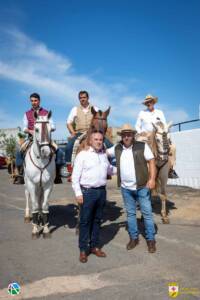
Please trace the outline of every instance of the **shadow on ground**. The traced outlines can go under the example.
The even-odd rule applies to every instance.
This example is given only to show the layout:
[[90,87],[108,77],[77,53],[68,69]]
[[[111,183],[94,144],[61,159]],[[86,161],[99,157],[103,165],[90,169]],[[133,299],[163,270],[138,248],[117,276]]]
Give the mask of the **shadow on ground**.
[[77,223],[78,215],[78,206],[73,204],[70,204],[66,205],[51,205],[49,208],[50,217],[49,224],[51,228],[51,233],[52,233],[62,226],[67,226],[70,228],[75,228]]

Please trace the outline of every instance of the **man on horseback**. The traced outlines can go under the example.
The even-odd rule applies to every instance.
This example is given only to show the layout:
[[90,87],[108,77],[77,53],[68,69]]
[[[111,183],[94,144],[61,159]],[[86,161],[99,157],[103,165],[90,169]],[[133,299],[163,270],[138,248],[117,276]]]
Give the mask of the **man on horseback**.
[[[158,109],[155,109],[154,105],[158,102],[158,98],[153,96],[149,94],[150,95],[147,95],[142,103],[148,108],[145,110],[140,111],[140,112],[137,119],[135,127],[137,131],[138,135],[137,141],[138,140],[144,141],[147,140],[150,147],[153,148],[153,134],[152,134],[154,129],[153,124],[160,121],[161,122],[165,125],[167,124],[166,121],[165,117],[162,111]],[[176,146],[171,143],[170,147],[169,160],[170,169],[169,170],[169,178],[178,178],[178,176],[173,168],[173,167],[175,163],[175,147]]]
[[[40,95],[36,93],[34,93],[30,95],[31,106],[32,106],[30,110],[29,110],[24,114],[23,121],[24,126],[23,131],[28,134],[28,139],[21,147],[21,149],[16,152],[16,166],[19,171],[18,170],[20,176],[18,176],[15,182],[17,184],[23,184],[23,176],[22,178],[23,171],[23,167],[24,153],[28,147],[29,147],[32,142],[33,138],[35,119],[34,114],[36,111],[38,116],[46,116],[48,113],[48,111],[40,106]],[[60,183],[61,179],[59,174],[59,170],[60,166],[64,163],[62,150],[57,148],[56,144],[52,145],[55,148],[56,152],[56,176],[55,183]],[[55,131],[55,125],[52,118],[50,118],[49,121],[51,127],[51,131]]]
[[[72,108],[68,117],[67,122],[67,127],[71,135],[66,147],[65,154],[65,159],[67,164],[67,168],[70,173],[71,173],[71,166],[72,152],[74,144],[77,138],[81,136],[83,134],[87,132],[90,126],[93,115],[91,110],[92,106],[89,102],[89,93],[86,91],[80,91],[78,95],[80,103],[80,105]],[[108,148],[112,146],[108,139],[105,138],[104,142]],[[94,106],[92,107],[97,111],[99,110],[98,107]]]

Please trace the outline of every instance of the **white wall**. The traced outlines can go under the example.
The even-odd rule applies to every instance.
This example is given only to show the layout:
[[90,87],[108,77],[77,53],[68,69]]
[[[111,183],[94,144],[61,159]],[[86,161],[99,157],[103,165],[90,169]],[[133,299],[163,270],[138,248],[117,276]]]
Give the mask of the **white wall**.
[[190,130],[184,131],[179,132],[171,133],[171,138],[173,142],[176,146],[176,164],[175,169],[179,176],[179,179],[169,179],[167,184],[182,185],[187,186],[195,188],[200,188],[200,129],[194,129]]

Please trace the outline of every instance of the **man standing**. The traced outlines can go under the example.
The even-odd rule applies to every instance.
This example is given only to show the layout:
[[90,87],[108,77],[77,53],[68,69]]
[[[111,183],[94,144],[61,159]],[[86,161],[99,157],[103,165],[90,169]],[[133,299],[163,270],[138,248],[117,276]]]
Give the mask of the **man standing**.
[[[139,136],[138,140],[142,141],[146,139],[148,140],[148,144],[152,149],[153,143],[153,136],[152,134],[154,129],[152,123],[157,123],[155,122],[161,121],[165,126],[166,124],[166,120],[164,115],[162,111],[158,109],[155,109],[154,105],[158,102],[158,98],[148,94],[142,103],[147,107],[145,110],[140,111],[135,126],[137,132]],[[170,147],[169,160],[170,171],[169,169],[169,178],[178,178],[178,176],[173,168],[175,161],[176,152],[175,145],[171,143]]]
[[[24,126],[23,131],[28,134],[28,144],[32,139],[33,138],[35,119],[34,114],[35,110],[39,116],[46,116],[48,113],[48,111],[40,106],[40,96],[38,93],[34,93],[30,95],[31,109],[29,110],[24,114],[23,121]],[[62,150],[57,148],[56,153],[56,176],[55,183],[59,183],[62,182],[59,174],[59,170],[60,166],[64,163]],[[24,159],[22,151],[17,151],[16,154],[16,166],[20,172],[21,173],[23,173],[22,169],[23,165],[23,161]],[[55,131],[55,125],[51,117],[49,120],[51,128],[51,131]],[[22,178],[22,176],[19,176],[16,181],[15,183],[19,183],[17,184],[23,183]]]
[[155,177],[156,173],[154,157],[148,145],[142,142],[136,142],[134,138],[137,131],[128,124],[124,124],[119,134],[121,137],[121,141],[110,149],[107,149],[107,154],[112,157],[116,158],[118,186],[121,186],[121,191],[127,214],[128,229],[130,240],[127,246],[127,250],[133,249],[139,242],[139,233],[137,225],[136,212],[136,207],[138,202],[144,219],[145,231],[148,249],[150,253],[156,252],[155,239],[155,229],[153,220],[151,204],[150,189],[155,188]]
[[72,185],[77,201],[80,206],[79,242],[80,254],[79,260],[83,263],[87,262],[88,252],[95,254],[98,257],[105,257],[106,255],[99,247],[99,234],[101,221],[106,198],[106,188],[107,174],[112,175],[114,172],[115,168],[110,165],[105,152],[103,149],[103,134],[98,131],[93,131],[90,137],[90,146],[86,149],[80,152],[77,156],[74,163],[74,167],[72,175]]

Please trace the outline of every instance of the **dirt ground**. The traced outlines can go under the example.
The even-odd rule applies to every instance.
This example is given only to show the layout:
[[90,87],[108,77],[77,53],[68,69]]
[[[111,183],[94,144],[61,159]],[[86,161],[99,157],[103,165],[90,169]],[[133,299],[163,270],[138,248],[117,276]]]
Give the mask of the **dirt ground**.
[[[200,241],[199,237],[200,221],[200,191],[185,187],[167,186],[168,196],[167,207],[171,224],[162,224],[160,213],[160,201],[155,197],[152,202],[155,225],[157,230],[156,238],[157,252],[153,254],[148,253],[139,211],[138,212],[138,224],[141,232],[139,245],[133,250],[127,251],[128,234],[126,228],[126,216],[120,191],[116,187],[116,178],[108,182],[108,201],[104,213],[100,236],[102,246],[108,257],[101,259],[90,255],[87,264],[80,264],[79,259],[78,240],[75,230],[77,219],[77,209],[71,184],[65,182],[60,185],[55,185],[50,200],[50,226],[52,235],[51,239],[46,240],[41,237],[37,240],[31,240],[31,224],[23,224],[25,201],[23,185],[12,185],[6,170],[0,170],[0,241],[1,245],[0,252],[0,299],[5,300],[9,299],[50,300],[100,300],[104,299],[127,300],[168,300],[168,284],[176,281],[180,291],[179,300],[200,299],[200,270],[199,266],[200,256]],[[18,282],[21,287],[20,295],[11,297],[8,293],[8,285],[13,282]],[[187,295],[184,289],[189,289],[194,292]]]

